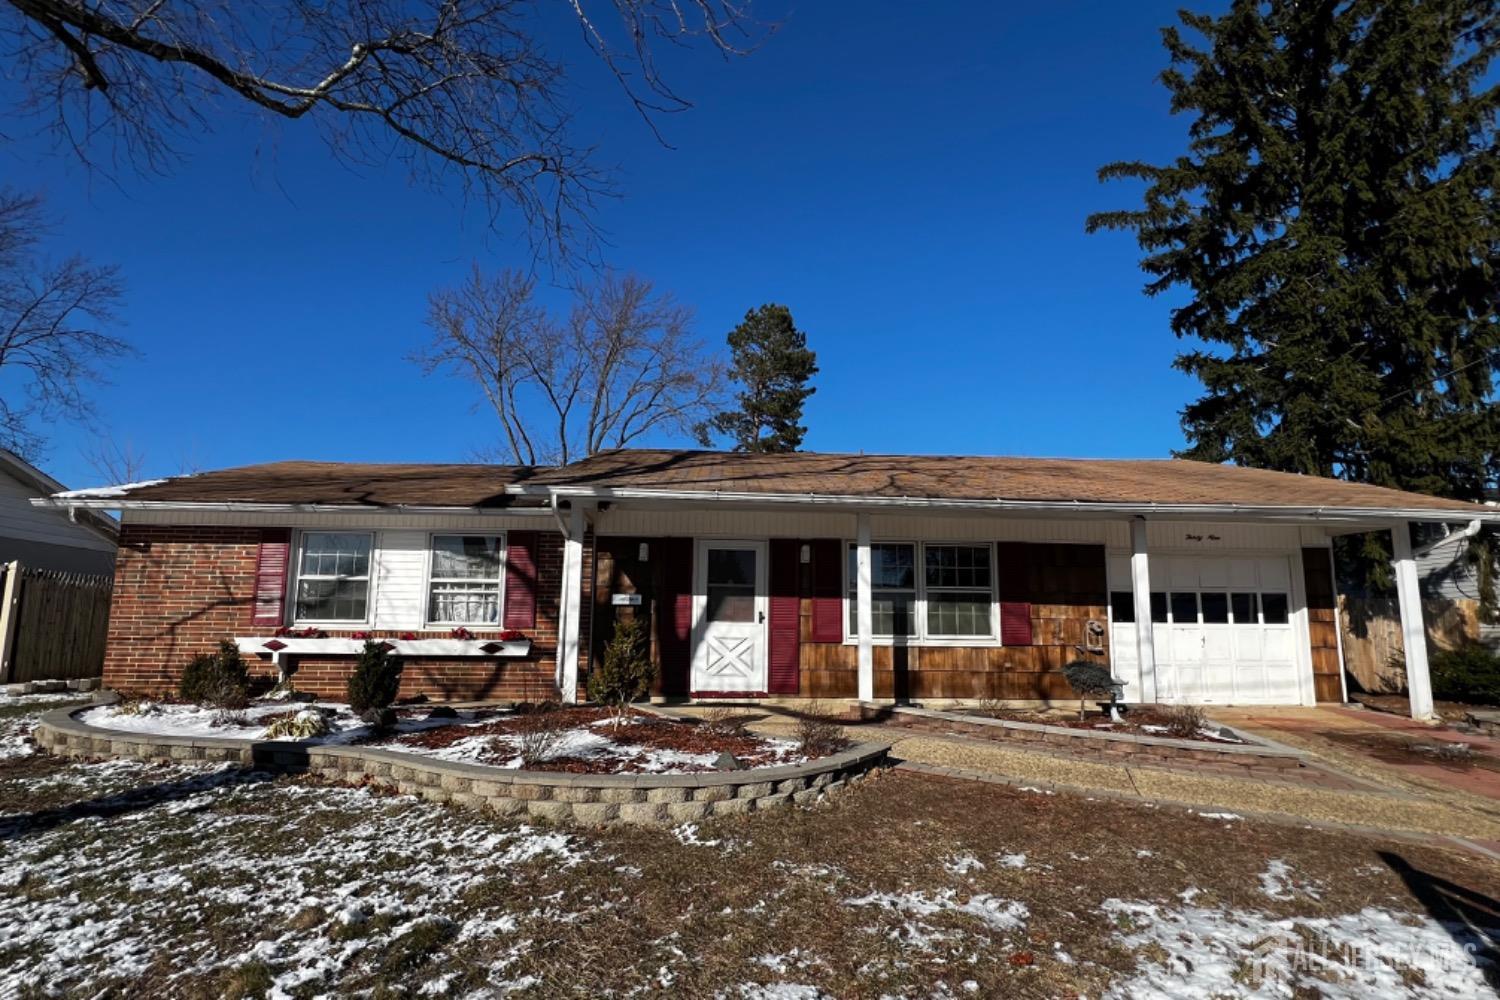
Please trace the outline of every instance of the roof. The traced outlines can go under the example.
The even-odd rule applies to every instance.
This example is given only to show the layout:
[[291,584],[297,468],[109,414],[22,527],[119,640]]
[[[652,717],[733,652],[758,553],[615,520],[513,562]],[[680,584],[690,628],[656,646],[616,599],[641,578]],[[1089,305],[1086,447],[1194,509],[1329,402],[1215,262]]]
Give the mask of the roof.
[[534,501],[505,493],[507,486],[532,472],[526,467],[483,464],[392,464],[285,461],[224,469],[159,480],[69,492],[56,497],[61,500],[117,500],[135,503],[186,504],[247,504],[321,506],[488,508],[538,504]]
[[782,500],[990,503],[1005,506],[1075,506],[1293,509],[1498,519],[1500,511],[1477,504],[1331,479],[1186,460],[1135,460],[807,453],[776,454],[634,449],[605,452],[567,466],[544,468],[480,464],[372,464],[293,461],[247,466],[143,483],[60,494],[56,502],[92,506],[235,504],[318,506],[488,508],[544,505],[553,494],[609,497],[671,495],[705,499]]
[[592,489],[607,492],[636,490],[759,495],[810,495],[864,498],[1027,502],[1040,503],[1294,507],[1451,512],[1469,516],[1496,515],[1496,510],[1472,503],[1326,478],[1178,459],[1073,459],[939,455],[877,455],[816,453],[758,454],[705,451],[619,450],[602,453],[568,466],[540,471],[524,488]]

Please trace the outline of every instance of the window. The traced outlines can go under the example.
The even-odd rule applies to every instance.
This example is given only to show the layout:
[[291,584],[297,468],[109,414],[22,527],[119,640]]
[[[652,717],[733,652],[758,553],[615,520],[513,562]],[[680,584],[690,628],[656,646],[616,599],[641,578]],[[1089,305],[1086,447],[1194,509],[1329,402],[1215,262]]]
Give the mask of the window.
[[1289,608],[1288,595],[1283,592],[1269,592],[1261,594],[1261,608],[1264,625],[1283,625],[1289,622]]
[[1197,594],[1193,592],[1173,592],[1170,597],[1171,616],[1173,624],[1198,623],[1198,609]]
[[[916,599],[915,545],[907,543],[871,544],[872,616],[872,634],[879,637],[916,636]],[[857,547],[850,545],[848,557],[848,586],[849,630],[851,635],[858,635],[857,606]]]
[[1226,593],[1218,592],[1203,592],[1200,596],[1203,624],[1227,624],[1229,620],[1229,598]]
[[1153,623],[1168,623],[1167,611],[1168,607],[1167,596],[1165,592],[1150,592],[1150,599],[1151,614]]
[[1236,624],[1254,624],[1258,623],[1257,604],[1257,594],[1250,592],[1236,592],[1231,595],[1232,614]]
[[428,602],[428,620],[432,623],[499,626],[501,619],[501,585],[504,569],[504,539],[497,535],[433,535]]
[[710,548],[707,554],[706,611],[708,621],[746,623],[754,621],[756,602],[756,571],[757,551],[749,549]]
[[[993,551],[990,545],[893,543],[871,544],[871,562],[873,635],[880,638],[903,637],[941,639],[988,638],[995,637]],[[857,637],[857,545],[848,547],[848,634]]]
[[368,615],[369,569],[372,536],[367,533],[321,532],[302,533],[295,594],[295,619],[300,621],[365,622]]
[[936,637],[989,636],[993,634],[991,609],[992,601],[990,546],[932,545],[924,545],[927,635]]
[[1135,622],[1134,594],[1130,591],[1113,591],[1110,595],[1112,621],[1117,624],[1127,624]]

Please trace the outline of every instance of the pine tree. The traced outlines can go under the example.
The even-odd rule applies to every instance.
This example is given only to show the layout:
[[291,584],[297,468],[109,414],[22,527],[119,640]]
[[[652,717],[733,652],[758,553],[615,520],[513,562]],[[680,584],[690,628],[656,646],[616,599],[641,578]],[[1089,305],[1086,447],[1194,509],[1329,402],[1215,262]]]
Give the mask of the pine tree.
[[1147,183],[1142,209],[1094,214],[1087,228],[1135,230],[1152,296],[1180,286],[1191,296],[1170,314],[1173,332],[1205,343],[1178,355],[1175,366],[1201,380],[1206,392],[1182,411],[1187,457],[1323,475],[1476,500],[1496,478],[1500,418],[1492,404],[1500,341],[1500,198],[1497,194],[1496,112],[1500,89],[1486,73],[1496,53],[1500,14],[1493,0],[1235,0],[1221,18],[1184,12],[1180,19],[1204,41],[1196,48],[1174,27],[1162,32],[1172,65],[1162,75],[1174,111],[1192,114],[1187,154],[1163,166],[1117,162],[1101,168],[1100,179],[1139,179]]
[[797,451],[807,431],[800,423],[804,401],[816,390],[806,383],[818,372],[815,353],[807,348],[806,334],[797,328],[787,306],[767,304],[748,311],[743,322],[727,335],[733,358],[730,376],[744,388],[737,396],[738,409],[721,412],[711,421],[714,429],[733,438],[738,451],[773,453]]

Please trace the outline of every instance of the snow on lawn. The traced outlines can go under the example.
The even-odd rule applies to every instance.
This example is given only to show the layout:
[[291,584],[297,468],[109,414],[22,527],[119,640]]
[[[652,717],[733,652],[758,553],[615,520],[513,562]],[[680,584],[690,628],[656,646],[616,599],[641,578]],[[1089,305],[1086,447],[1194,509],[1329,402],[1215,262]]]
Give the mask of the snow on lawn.
[[[330,735],[299,741],[310,743],[348,743],[370,735],[370,727],[350,711],[346,704],[322,702],[316,703],[262,702],[234,712],[188,704],[170,704],[143,701],[95,707],[79,714],[78,721],[97,727],[128,732],[175,736],[250,739],[263,739],[269,717],[311,709],[324,709],[331,726]],[[410,733],[452,724],[477,723],[476,712],[457,712],[457,718],[403,717],[396,724],[395,733]],[[494,718],[497,713],[485,712],[484,722]]]
[[40,714],[51,709],[79,703],[79,695],[61,695],[53,693],[18,696],[0,695],[0,759],[26,756],[35,752],[36,748],[28,739]]
[[[481,890],[577,865],[590,855],[582,841],[568,833],[485,823],[406,797],[380,796],[368,790],[309,786],[229,769],[137,766],[155,784],[88,801],[54,823],[23,814],[0,820],[0,996],[14,996],[43,982],[58,993],[86,985],[93,994],[109,983],[129,993],[129,981],[150,969],[167,987],[199,992],[204,977],[219,977],[250,962],[263,966],[273,983],[271,996],[334,990],[341,977],[408,936],[455,943],[499,938],[504,948],[528,914],[474,898]],[[505,981],[503,960],[491,972],[490,988],[500,994],[520,984]],[[162,940],[174,940],[172,965],[161,966]],[[577,919],[578,914],[558,912],[554,919]],[[526,941],[516,941],[515,954],[524,954]]]
[[916,948],[927,949],[951,936],[925,921],[943,914],[956,914],[974,918],[992,930],[1006,932],[1022,929],[1030,913],[1024,903],[1000,898],[987,893],[974,894],[960,903],[958,893],[952,889],[944,889],[935,893],[917,892],[894,893],[874,892],[862,897],[845,899],[843,905],[851,907],[872,907],[903,915],[906,919],[900,928],[890,932],[892,937]]
[[1486,961],[1479,956],[1486,943],[1469,927],[1374,907],[1332,917],[1280,918],[1244,910],[1221,910],[1185,905],[1177,909],[1150,903],[1109,899],[1101,907],[1114,922],[1120,942],[1138,953],[1147,948],[1134,977],[1115,983],[1107,996],[1127,999],[1145,995],[1280,998],[1315,994],[1333,1000],[1360,1000],[1372,996],[1439,998],[1465,998],[1493,994],[1485,978]]

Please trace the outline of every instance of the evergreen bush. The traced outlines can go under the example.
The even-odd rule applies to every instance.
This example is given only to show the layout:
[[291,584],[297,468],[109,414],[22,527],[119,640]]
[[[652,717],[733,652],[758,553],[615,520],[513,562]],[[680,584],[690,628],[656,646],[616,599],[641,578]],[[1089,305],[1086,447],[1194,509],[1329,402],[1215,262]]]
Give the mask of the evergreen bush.
[[179,685],[179,694],[185,701],[222,710],[233,710],[243,708],[248,704],[249,679],[248,670],[236,645],[231,640],[222,640],[216,653],[195,655],[184,670]]
[[401,660],[393,655],[385,644],[367,639],[347,685],[348,699],[351,710],[360,717],[368,717],[367,721],[385,719],[387,710],[397,697],[402,669]]
[[633,618],[616,619],[612,636],[604,651],[600,666],[589,675],[586,690],[590,699],[611,709],[617,726],[628,712],[630,703],[647,694],[657,675],[657,669],[650,659],[644,629],[640,620]]
[[1477,644],[1469,644],[1453,650],[1435,651],[1430,658],[1430,673],[1434,696],[1439,699],[1470,704],[1500,705],[1500,656]]

